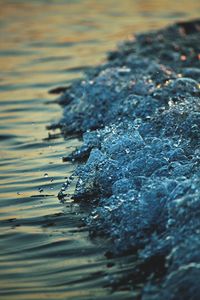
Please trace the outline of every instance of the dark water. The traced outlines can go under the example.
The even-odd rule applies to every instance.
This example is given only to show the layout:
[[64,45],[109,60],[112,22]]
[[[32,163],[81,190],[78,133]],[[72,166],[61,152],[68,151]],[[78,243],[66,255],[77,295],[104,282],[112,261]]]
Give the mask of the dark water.
[[94,0],[26,1],[7,1],[0,0],[1,32],[0,57],[1,72],[0,85],[0,164],[1,168],[0,181],[1,194],[0,205],[0,249],[0,298],[6,300],[21,299],[132,299],[136,291],[124,291],[112,293],[111,289],[106,287],[110,282],[129,268],[133,268],[130,258],[115,259],[113,268],[103,254],[105,249],[102,241],[93,242],[89,240],[87,231],[80,227],[83,213],[80,207],[69,200],[61,204],[57,198],[57,194],[66,176],[69,176],[74,168],[71,164],[62,162],[62,157],[70,153],[80,142],[77,138],[64,139],[60,136],[54,139],[48,139],[48,132],[45,127],[61,116],[61,108],[54,103],[55,96],[51,96],[46,92],[52,88],[69,83],[73,79],[82,76],[82,69],[102,62],[105,58],[105,52],[115,47],[116,42],[129,37],[131,33],[161,27],[175,20],[197,17],[200,7],[199,1],[148,1],[114,0],[98,1]]

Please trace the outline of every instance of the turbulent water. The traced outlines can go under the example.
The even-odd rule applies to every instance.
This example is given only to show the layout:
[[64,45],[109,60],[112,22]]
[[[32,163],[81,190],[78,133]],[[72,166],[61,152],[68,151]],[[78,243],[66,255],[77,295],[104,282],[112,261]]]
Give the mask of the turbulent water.
[[58,86],[65,86],[78,77],[82,76],[83,71],[105,59],[105,52],[114,48],[116,42],[129,37],[131,33],[159,27],[181,18],[198,17],[199,1],[176,1],[149,2],[129,1],[16,1],[1,1],[1,35],[0,56],[1,71],[0,92],[1,98],[0,102],[1,182],[0,218],[1,222],[0,263],[0,295],[3,300],[22,299],[130,299],[137,294],[137,290],[123,290],[113,293],[110,284],[127,272],[128,268],[133,269],[135,260],[131,257],[112,259],[108,261],[104,256],[104,240],[91,242],[81,222],[87,208],[72,203],[70,197],[63,203],[58,200],[57,195],[66,177],[70,176],[75,167],[69,162],[62,162],[62,157],[70,154],[81,142],[76,138],[70,136],[65,140],[56,132],[48,134],[45,127],[61,117],[61,110],[55,102],[55,95],[49,95],[47,91]]
[[[83,132],[84,144],[67,158],[74,160],[85,160],[73,174],[78,177],[74,198],[83,202],[90,200],[94,205],[86,222],[89,226],[92,236],[106,236],[112,245],[110,255],[119,255],[123,253],[137,253],[138,270],[133,269],[131,276],[134,284],[134,278],[145,269],[146,275],[141,281],[144,285],[141,292],[141,299],[155,299],[178,300],[199,300],[200,292],[198,279],[200,275],[199,265],[200,259],[199,251],[200,243],[199,239],[200,187],[200,92],[199,88],[200,74],[199,49],[200,31],[200,20],[188,22],[180,22],[165,29],[135,36],[133,40],[125,42],[117,51],[110,53],[108,62],[89,71],[83,80],[78,81],[66,90],[60,99],[61,103],[64,107],[64,113],[59,125],[64,133]],[[62,200],[73,176],[70,176],[59,195]],[[155,260],[160,261],[155,267]]]

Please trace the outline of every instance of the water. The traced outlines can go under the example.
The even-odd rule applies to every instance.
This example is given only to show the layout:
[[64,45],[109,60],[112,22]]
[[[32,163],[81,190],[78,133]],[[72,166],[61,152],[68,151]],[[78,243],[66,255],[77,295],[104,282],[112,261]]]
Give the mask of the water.
[[20,0],[7,1],[0,0],[1,32],[0,57],[1,72],[0,85],[0,122],[1,164],[0,184],[1,194],[0,205],[1,237],[0,248],[0,298],[6,300],[23,299],[132,299],[136,291],[124,291],[112,292],[110,288],[105,287],[116,278],[134,266],[132,258],[122,258],[109,261],[104,257],[106,242],[89,240],[87,231],[81,225],[81,219],[85,214],[86,208],[80,207],[69,200],[61,204],[57,198],[57,194],[66,176],[70,175],[74,168],[71,164],[62,162],[62,157],[67,155],[81,142],[72,136],[65,140],[57,133],[56,139],[48,139],[47,125],[60,118],[62,110],[54,101],[56,96],[49,95],[48,90],[58,86],[64,86],[74,79],[82,76],[84,69],[104,61],[106,51],[113,49],[118,41],[128,38],[132,33],[157,28],[176,20],[198,17],[200,6],[199,1],[148,1],[92,0],[28,1]]

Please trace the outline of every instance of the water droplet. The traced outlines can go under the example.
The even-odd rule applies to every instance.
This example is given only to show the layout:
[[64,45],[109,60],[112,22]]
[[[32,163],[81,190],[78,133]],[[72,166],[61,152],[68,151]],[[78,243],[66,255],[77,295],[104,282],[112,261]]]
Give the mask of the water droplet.
[[169,107],[172,107],[174,104],[173,100],[170,99],[168,102]]
[[91,217],[94,219],[94,220],[98,218],[100,216],[97,214]]
[[48,173],[45,173],[44,176],[46,179],[48,177]]
[[126,154],[129,154],[130,153],[130,149],[126,148],[128,149],[125,149]]

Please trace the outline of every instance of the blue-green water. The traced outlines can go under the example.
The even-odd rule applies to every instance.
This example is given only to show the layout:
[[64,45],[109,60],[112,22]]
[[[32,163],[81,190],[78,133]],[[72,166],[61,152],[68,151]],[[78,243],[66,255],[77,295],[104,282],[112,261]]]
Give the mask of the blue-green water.
[[7,1],[0,0],[1,32],[0,57],[1,70],[0,87],[0,152],[1,162],[0,187],[1,191],[0,208],[0,297],[5,300],[20,299],[131,299],[136,292],[124,291],[112,293],[110,289],[105,287],[115,278],[132,266],[128,258],[115,259],[113,268],[108,268],[108,262],[104,255],[106,244],[102,241],[90,241],[87,231],[80,227],[82,218],[85,213],[77,204],[73,204],[70,199],[65,203],[60,203],[57,198],[57,194],[66,176],[69,176],[74,168],[71,164],[62,162],[62,157],[70,153],[80,142],[77,138],[64,139],[60,136],[55,139],[48,139],[47,125],[60,118],[62,113],[61,108],[54,103],[55,97],[48,94],[49,89],[67,84],[73,79],[82,76],[84,68],[104,61],[106,51],[113,49],[117,42],[130,37],[133,32],[144,31],[160,27],[176,20],[197,17],[200,7],[199,1],[148,1],[114,0],[100,1],[94,0],[66,1]]

